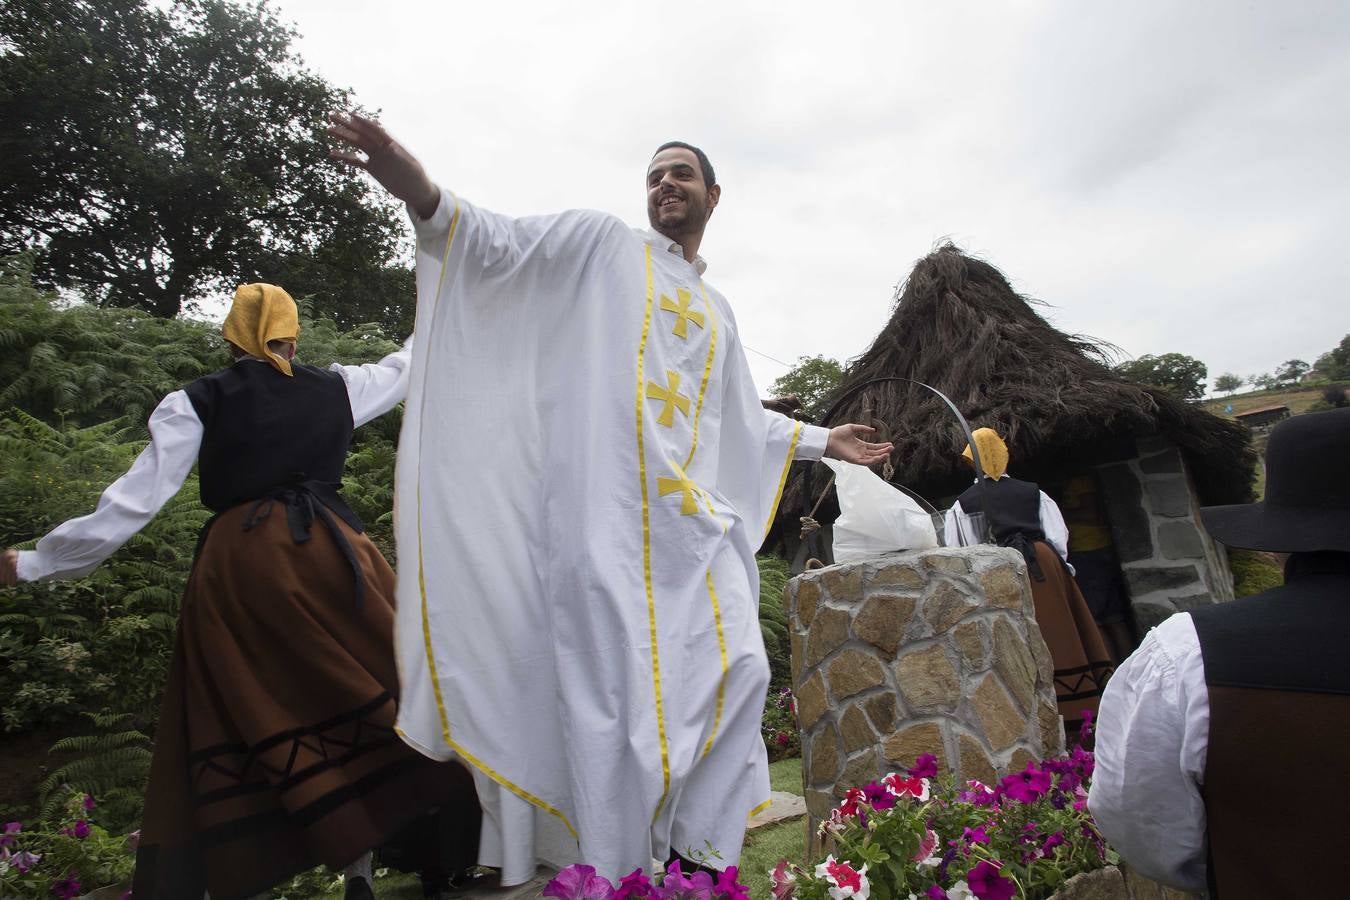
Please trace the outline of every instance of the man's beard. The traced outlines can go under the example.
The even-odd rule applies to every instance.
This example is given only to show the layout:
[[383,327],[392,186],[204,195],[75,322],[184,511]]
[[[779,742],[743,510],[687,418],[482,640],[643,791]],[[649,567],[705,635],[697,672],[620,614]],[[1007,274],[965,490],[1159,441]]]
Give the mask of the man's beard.
[[649,221],[653,229],[664,235],[673,239],[696,232],[702,217],[702,210],[691,203],[688,198],[681,198],[685,205],[682,213],[662,219],[660,206],[649,209]]

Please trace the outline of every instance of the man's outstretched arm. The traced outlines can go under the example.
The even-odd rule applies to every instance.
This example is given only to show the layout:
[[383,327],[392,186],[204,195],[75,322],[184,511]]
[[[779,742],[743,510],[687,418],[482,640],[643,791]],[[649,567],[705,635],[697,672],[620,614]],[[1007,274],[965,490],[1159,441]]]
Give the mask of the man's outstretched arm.
[[330,150],[331,158],[355,168],[365,170],[392,195],[408,204],[420,219],[429,219],[435,213],[440,199],[440,190],[429,178],[418,160],[396,141],[375,121],[353,112],[349,114],[333,113],[327,132],[341,142],[345,148]]

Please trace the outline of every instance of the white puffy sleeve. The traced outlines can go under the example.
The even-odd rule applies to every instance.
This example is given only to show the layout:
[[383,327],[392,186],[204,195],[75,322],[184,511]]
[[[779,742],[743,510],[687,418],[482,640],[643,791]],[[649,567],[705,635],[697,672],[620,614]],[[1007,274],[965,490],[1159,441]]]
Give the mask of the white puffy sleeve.
[[18,580],[69,579],[85,576],[146,525],[181,487],[197,458],[204,430],[186,393],[181,390],[168,394],[150,415],[148,426],[152,438],[128,471],[105,489],[94,512],[63,523],[40,540],[33,551],[19,551]]

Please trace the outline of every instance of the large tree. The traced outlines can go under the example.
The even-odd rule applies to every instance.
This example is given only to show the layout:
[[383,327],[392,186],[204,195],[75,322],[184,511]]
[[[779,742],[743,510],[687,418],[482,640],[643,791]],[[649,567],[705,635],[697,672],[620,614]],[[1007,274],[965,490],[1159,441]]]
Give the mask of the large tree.
[[1215,391],[1230,394],[1242,386],[1244,379],[1240,376],[1230,373],[1226,373],[1219,375],[1215,382]]
[[8,0],[0,6],[0,179],[0,252],[35,250],[34,278],[42,285],[72,288],[99,305],[142,309],[164,318],[245,280],[279,282],[296,296],[313,296],[319,310],[344,324],[373,320],[403,332],[411,320],[412,282],[399,212],[327,159],[325,114],[350,105],[350,95],[307,70],[291,48],[294,31],[280,23],[264,3],[247,7],[222,0],[180,0],[166,9],[148,0]]
[[842,377],[842,367],[838,361],[821,355],[812,357],[804,356],[800,357],[796,366],[773,382],[769,391],[776,397],[795,396],[801,401],[802,411],[810,420],[815,421],[825,412],[832,394],[836,391]]
[[1342,339],[1337,347],[1323,354],[1316,359],[1315,369],[1325,377],[1332,380],[1337,380],[1350,378],[1350,334],[1346,334]]
[[1119,374],[1134,382],[1164,388],[1187,400],[1198,400],[1203,396],[1207,377],[1207,367],[1201,361],[1180,353],[1166,353],[1159,356],[1147,355],[1117,365],[1115,369]]

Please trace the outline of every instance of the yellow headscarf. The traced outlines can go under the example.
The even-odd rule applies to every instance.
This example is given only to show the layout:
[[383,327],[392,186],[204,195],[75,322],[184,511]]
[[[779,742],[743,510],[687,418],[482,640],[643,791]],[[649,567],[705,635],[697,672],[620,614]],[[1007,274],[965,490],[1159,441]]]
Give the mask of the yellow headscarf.
[[293,376],[289,360],[272,352],[267,345],[270,340],[297,340],[299,331],[297,306],[290,295],[278,286],[261,283],[253,283],[238,287],[230,310],[222,326],[223,337],[250,355],[269,361],[272,366],[285,375]]
[[[991,428],[983,427],[973,431],[972,436],[979,453],[984,474],[996,480],[1005,476],[1009,460],[1009,452],[1003,439]],[[973,465],[971,449],[969,445],[962,451],[962,456]]]

